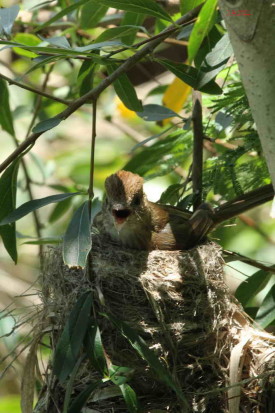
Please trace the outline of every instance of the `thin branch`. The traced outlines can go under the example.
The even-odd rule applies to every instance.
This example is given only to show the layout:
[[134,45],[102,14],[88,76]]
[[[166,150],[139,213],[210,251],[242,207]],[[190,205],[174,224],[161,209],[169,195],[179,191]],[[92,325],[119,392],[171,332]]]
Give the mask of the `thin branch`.
[[260,269],[266,271],[270,272],[275,273],[275,265],[269,266],[265,265],[258,261],[250,258],[241,254],[237,253],[233,251],[227,250],[223,250],[223,253],[225,257],[226,263],[227,261],[227,256],[229,259],[228,261],[232,261],[236,260],[241,261],[255,267]]
[[92,127],[92,131],[91,148],[90,169],[90,174],[89,187],[88,192],[90,201],[93,199],[94,195],[93,189],[94,181],[94,164],[95,150],[96,130],[96,114],[97,102],[95,99],[93,102]]
[[[67,108],[55,117],[63,121],[83,105],[98,98],[100,94],[122,74],[126,72],[147,55],[151,53],[163,40],[166,36],[167,38],[170,33],[172,27],[174,30],[174,24],[166,28],[162,33],[162,37],[152,40],[141,49],[136,52],[137,53],[129,58],[109,76],[104,79],[99,85],[71,103]],[[0,173],[7,168],[13,161],[19,155],[35,143],[38,138],[45,132],[34,133],[19,146],[0,166]],[[202,7],[202,3],[194,9],[183,16],[174,23],[180,25],[185,24],[197,16]]]
[[47,98],[58,102],[68,106],[71,102],[65,100],[54,96],[47,93],[42,90],[37,89],[27,85],[25,85],[4,75],[0,73],[0,78],[1,78],[7,81],[9,84],[18,86],[19,87],[29,91]]
[[193,131],[193,151],[192,174],[193,192],[194,196],[193,205],[194,210],[196,210],[202,202],[202,179],[203,157],[203,137],[204,139],[203,131],[202,114],[201,93],[198,91],[193,91],[193,109],[192,113]]

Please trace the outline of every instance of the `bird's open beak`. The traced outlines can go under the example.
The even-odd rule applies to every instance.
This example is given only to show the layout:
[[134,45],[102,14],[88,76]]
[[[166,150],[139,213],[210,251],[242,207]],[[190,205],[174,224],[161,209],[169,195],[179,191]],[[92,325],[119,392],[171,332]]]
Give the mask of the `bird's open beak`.
[[121,225],[125,223],[127,219],[130,215],[131,214],[131,210],[123,205],[117,204],[118,205],[114,205],[112,209],[112,213],[117,227],[121,227]]

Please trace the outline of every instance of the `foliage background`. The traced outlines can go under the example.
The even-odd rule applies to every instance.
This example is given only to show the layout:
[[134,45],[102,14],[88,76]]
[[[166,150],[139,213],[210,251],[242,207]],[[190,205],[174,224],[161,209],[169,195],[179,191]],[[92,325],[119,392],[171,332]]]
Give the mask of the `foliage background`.
[[[179,190],[186,179],[191,162],[192,138],[191,125],[188,121],[184,133],[171,130],[148,142],[150,149],[132,148],[139,142],[154,135],[158,135],[177,122],[180,118],[174,117],[169,121],[148,122],[126,107],[118,98],[114,89],[110,86],[101,96],[98,102],[96,151],[95,156],[95,196],[102,197],[105,177],[126,165],[130,169],[145,176],[146,180],[145,189],[150,200],[176,204],[179,200]],[[269,182],[257,135],[241,85],[236,64],[232,58],[224,68],[220,67],[217,83],[224,87],[225,96],[203,94],[204,124],[207,136],[217,141],[206,141],[204,152],[204,194],[207,200],[215,204]],[[46,131],[26,157],[26,163],[31,179],[31,186],[34,198],[41,198],[59,192],[69,192],[88,189],[89,183],[91,128],[91,105],[85,105],[54,129]],[[23,320],[27,318],[32,305],[38,303],[39,299],[36,294],[36,280],[39,273],[38,246],[30,244],[37,235],[32,214],[17,222],[17,241],[19,248],[19,261],[16,267],[1,243],[0,253],[1,288],[0,303],[2,311],[16,295],[14,305]],[[4,49],[0,55],[0,73],[25,84],[41,89],[46,76],[45,71],[51,70],[46,88],[48,92],[59,98],[73,100],[92,86],[87,77],[83,83],[79,74],[82,62],[77,59],[63,59],[52,65],[44,66],[28,73],[34,64],[26,52],[14,49]],[[274,260],[275,222],[269,217],[270,205],[266,204],[248,213],[243,217],[216,230],[212,235],[222,246],[270,265]],[[9,85],[7,99],[2,99],[7,90],[6,82],[0,81],[2,104],[10,106],[15,133],[10,133],[1,121],[1,162],[14,150],[15,139],[22,142],[33,120],[39,98],[29,91]],[[170,108],[185,118],[190,117],[192,106],[192,96],[185,84],[175,84],[188,97],[181,103],[174,97],[175,89],[168,91],[167,87],[176,82],[174,74],[164,72],[155,75],[136,86],[137,97],[144,103],[161,105],[168,99]],[[34,29],[40,22],[44,22],[57,12],[75,3],[74,1],[61,0],[37,7],[41,2],[20,1],[21,10],[13,29],[10,40],[22,43],[38,42]],[[105,31],[107,22],[94,28],[92,21],[86,21],[88,14],[79,9],[63,18],[63,23],[41,33],[45,37],[66,36],[72,44],[83,45],[89,43]],[[64,234],[73,212],[85,200],[78,197],[62,203],[45,207],[38,212],[43,237],[57,240]],[[10,368],[2,382],[0,393],[0,412],[19,412],[18,397],[20,386],[18,374]],[[239,283],[258,270],[241,262],[226,265],[227,280],[231,289],[235,290]],[[28,340],[26,326],[1,339],[0,348],[1,357],[5,357],[16,345],[18,354]],[[51,118],[65,108],[61,103],[43,98],[39,104],[35,123]],[[259,288],[259,294],[254,293],[246,307],[259,307],[275,280],[264,275],[263,279],[270,280]],[[207,35],[198,55],[196,64],[200,68],[205,54],[215,46],[215,27]],[[29,200],[24,173],[20,167],[17,189],[17,206]],[[0,334],[8,334],[15,322],[12,316],[0,319]],[[148,30],[154,35],[165,27],[166,21],[158,20],[156,24],[149,21]],[[97,68],[94,80],[95,84],[107,75],[105,67]],[[191,187],[188,182],[187,191],[181,199],[184,208],[190,204]],[[181,44],[181,52],[176,59],[186,60],[186,48]],[[20,371],[25,356],[22,352],[15,367]],[[129,77],[134,83],[140,69],[136,68]],[[132,53],[126,50],[121,56],[124,60]],[[216,19],[218,25],[221,37],[225,30]],[[2,7],[12,7],[11,2],[1,2]],[[178,133],[180,138],[176,142],[171,133]],[[3,363],[4,368],[12,358],[12,354]],[[211,114],[213,105],[217,105],[217,113]],[[230,117],[225,117],[225,108],[230,111]],[[47,350],[41,356],[41,360],[47,357]],[[89,2],[85,7],[92,7],[93,3]],[[121,14],[114,23],[120,22]]]

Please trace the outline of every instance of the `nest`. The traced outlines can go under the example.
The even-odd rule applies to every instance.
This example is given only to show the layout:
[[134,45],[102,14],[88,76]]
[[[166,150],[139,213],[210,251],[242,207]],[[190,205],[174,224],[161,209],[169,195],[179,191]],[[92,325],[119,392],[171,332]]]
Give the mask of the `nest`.
[[[226,413],[246,412],[250,413],[275,411],[271,397],[275,363],[274,358],[273,337],[253,326],[240,306],[230,294],[223,280],[223,261],[220,247],[213,243],[207,243],[187,251],[157,251],[147,252],[122,249],[95,235],[93,242],[90,265],[91,280],[87,279],[84,271],[67,267],[63,264],[60,249],[50,249],[47,255],[42,275],[43,327],[60,333],[71,309],[77,299],[85,290],[92,289],[94,293],[94,309],[97,314],[108,313],[125,322],[136,331],[170,371],[174,380],[181,388],[188,401],[191,412]],[[106,354],[113,364],[131,368],[131,377],[129,383],[138,396],[144,413],[163,412],[181,413],[186,411],[174,392],[162,381],[114,326],[105,317],[99,316],[98,321]],[[125,402],[113,383],[107,382],[102,388],[91,395],[87,403],[88,408],[99,413],[126,412]],[[45,384],[35,411],[41,413],[62,411],[66,383],[62,386],[53,380],[50,363],[47,369]],[[88,383],[101,377],[88,362],[83,362],[73,384],[72,397],[80,393]],[[57,340],[53,340],[53,350]]]

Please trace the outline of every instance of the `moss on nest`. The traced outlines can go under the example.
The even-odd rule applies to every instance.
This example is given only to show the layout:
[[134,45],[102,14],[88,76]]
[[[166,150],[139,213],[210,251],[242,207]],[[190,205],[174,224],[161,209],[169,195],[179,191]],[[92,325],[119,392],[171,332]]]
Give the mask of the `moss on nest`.
[[[272,337],[253,328],[240,306],[228,291],[223,280],[223,261],[220,247],[213,243],[208,243],[188,251],[155,251],[149,252],[124,250],[95,235],[90,265],[91,279],[87,279],[83,270],[70,269],[63,264],[60,249],[49,249],[42,275],[42,298],[44,305],[43,319],[49,320],[54,331],[63,327],[69,312],[79,295],[91,287],[94,292],[94,305],[97,313],[106,312],[125,322],[137,331],[173,375],[175,382],[179,384],[188,400],[191,412],[225,413],[244,412],[267,412],[267,392],[272,386],[272,370],[274,366],[274,349],[271,344]],[[98,320],[106,353],[113,364],[130,367],[132,371],[130,383],[135,390],[142,405],[142,412],[168,412],[177,413],[185,411],[177,397],[156,375],[140,357],[118,330],[104,317],[99,316]],[[93,393],[88,402],[89,407],[100,413],[126,412],[125,403],[117,393],[114,384],[107,382],[104,389]],[[66,382],[63,387],[59,385],[53,387],[49,398],[49,388],[44,387],[36,412],[54,412],[62,408]],[[76,377],[73,388],[73,398],[92,380],[100,378],[89,363],[84,362]],[[247,379],[242,386],[227,387]],[[52,373],[50,367],[47,372],[48,380]],[[49,399],[46,407],[43,401]],[[260,374],[259,379],[251,379]]]

